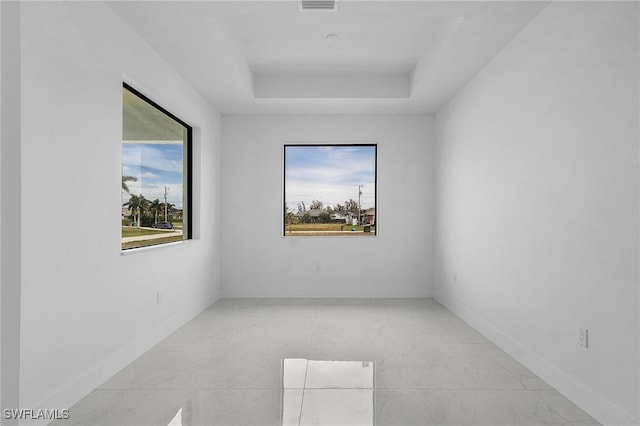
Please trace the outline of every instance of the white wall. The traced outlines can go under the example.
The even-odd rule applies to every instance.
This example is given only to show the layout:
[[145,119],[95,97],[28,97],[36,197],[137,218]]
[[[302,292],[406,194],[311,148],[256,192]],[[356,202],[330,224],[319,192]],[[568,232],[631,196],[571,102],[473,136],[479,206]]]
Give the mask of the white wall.
[[[210,304],[219,297],[220,257],[219,235],[220,163],[220,116],[174,70],[120,20],[106,5],[96,2],[22,2],[22,28],[22,252],[21,407],[65,408]],[[122,256],[120,238],[122,97],[121,88],[124,74],[127,81],[188,123],[196,127],[195,185],[198,196],[195,211],[197,240]],[[156,290],[162,292],[162,304],[156,304]]]
[[[431,295],[432,261],[432,164],[433,132],[432,119],[425,116],[224,116],[223,121],[223,266],[222,273],[224,297],[425,297]],[[378,142],[378,178],[377,221],[380,234],[374,238],[328,237],[282,237],[282,166],[283,144],[287,143],[327,142]]]
[[[553,2],[438,114],[436,124],[436,297],[605,424],[629,424],[639,421],[639,315],[638,258],[639,208],[638,3]],[[586,350],[577,344],[577,327],[588,327],[591,346]]]
[[[0,98],[0,181],[1,185],[0,196],[0,364],[0,399],[2,408],[18,405],[19,374],[20,304],[20,246],[19,242],[20,216],[20,47],[20,10],[17,2],[0,2],[0,90],[2,94]],[[2,425],[11,423],[1,418]]]

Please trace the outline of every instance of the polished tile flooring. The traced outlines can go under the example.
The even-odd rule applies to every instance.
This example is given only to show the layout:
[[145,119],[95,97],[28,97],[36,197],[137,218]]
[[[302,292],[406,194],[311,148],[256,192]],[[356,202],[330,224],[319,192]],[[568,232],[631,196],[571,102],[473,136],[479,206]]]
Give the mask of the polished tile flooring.
[[222,299],[112,377],[70,409],[70,419],[53,423],[57,425],[280,425],[336,425],[340,426],[379,425],[598,425],[596,421],[433,299]]

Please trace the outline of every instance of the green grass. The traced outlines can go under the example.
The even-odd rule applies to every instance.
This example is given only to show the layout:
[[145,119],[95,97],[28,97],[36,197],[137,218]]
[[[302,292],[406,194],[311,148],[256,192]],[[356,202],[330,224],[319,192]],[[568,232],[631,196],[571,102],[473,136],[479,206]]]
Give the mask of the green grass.
[[162,234],[173,230],[158,230],[142,228],[126,227],[122,227],[122,237],[131,237],[149,235]]
[[318,223],[313,224],[295,224],[287,225],[285,229],[292,231],[340,231],[342,226],[346,226],[344,224],[336,223],[330,223],[326,224]]

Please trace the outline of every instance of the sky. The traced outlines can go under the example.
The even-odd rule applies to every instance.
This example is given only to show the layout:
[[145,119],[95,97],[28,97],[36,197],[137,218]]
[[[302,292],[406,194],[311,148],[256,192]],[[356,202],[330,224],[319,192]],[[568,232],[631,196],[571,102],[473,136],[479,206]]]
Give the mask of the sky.
[[[151,201],[158,199],[163,203],[165,187],[168,187],[167,196],[167,201],[180,210],[183,206],[183,147],[182,142],[178,144],[163,143],[159,144],[149,143],[123,143],[122,148],[122,158],[123,176],[135,176],[138,180],[126,182],[131,194],[140,195]],[[129,201],[129,194],[122,190],[122,203]]]
[[285,146],[285,195],[287,206],[291,211],[297,212],[297,204],[303,201],[308,209],[313,200],[321,200],[325,206],[345,203],[349,199],[358,200],[358,186],[363,184],[361,200],[361,205],[363,209],[375,207],[375,192],[376,156],[375,146],[355,145],[325,145],[323,146]]

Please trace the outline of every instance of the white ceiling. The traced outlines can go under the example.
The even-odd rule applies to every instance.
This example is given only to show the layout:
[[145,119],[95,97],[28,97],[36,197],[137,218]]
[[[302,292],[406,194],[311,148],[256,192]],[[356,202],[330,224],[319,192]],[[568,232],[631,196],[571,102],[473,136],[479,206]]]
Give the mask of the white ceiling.
[[[546,1],[456,2],[383,0],[379,1],[341,0],[337,11],[300,11],[297,0],[268,1],[134,1],[109,3],[110,7],[159,53],[221,112],[226,114],[323,113],[433,113],[476,73],[547,5]],[[331,42],[326,39],[326,34],[338,34],[339,40]]]

